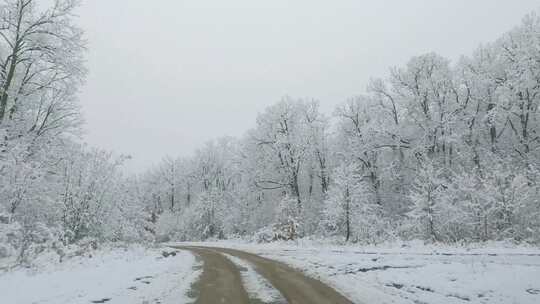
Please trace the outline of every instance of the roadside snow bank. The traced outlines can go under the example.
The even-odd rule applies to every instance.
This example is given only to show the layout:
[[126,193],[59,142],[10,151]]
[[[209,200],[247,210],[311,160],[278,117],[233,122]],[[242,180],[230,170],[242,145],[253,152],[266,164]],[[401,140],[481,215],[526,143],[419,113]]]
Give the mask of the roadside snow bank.
[[200,270],[193,270],[197,263],[193,255],[185,251],[179,251],[176,255],[165,258],[161,255],[162,250],[131,246],[123,249],[109,249],[92,252],[92,257],[76,257],[68,260],[63,263],[52,263],[43,264],[37,269],[18,269],[4,273],[0,273],[0,292],[3,303],[32,304],[52,304],[105,303],[109,302],[117,304],[148,303],[186,303],[190,301],[186,295],[191,285],[200,274]]

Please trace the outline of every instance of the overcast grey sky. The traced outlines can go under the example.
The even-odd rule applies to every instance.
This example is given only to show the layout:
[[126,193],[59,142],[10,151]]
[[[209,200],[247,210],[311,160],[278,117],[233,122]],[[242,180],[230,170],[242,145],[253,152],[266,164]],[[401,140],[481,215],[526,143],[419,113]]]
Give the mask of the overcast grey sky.
[[330,114],[335,105],[353,95],[363,93],[369,78],[385,76],[390,66],[403,65],[412,56],[433,51],[454,60],[463,54],[469,54],[481,43],[490,42],[519,23],[524,14],[540,8],[539,0],[412,0],[360,1],[278,0],[266,1],[244,0],[86,0],[79,12],[81,26],[85,29],[89,47],[88,57],[89,77],[81,95],[87,130],[86,141],[93,145],[133,156],[129,169],[139,171],[146,169],[166,155],[189,155],[208,140],[225,135],[240,136],[254,125],[257,113],[286,94],[295,97],[312,97],[320,100],[323,111]]

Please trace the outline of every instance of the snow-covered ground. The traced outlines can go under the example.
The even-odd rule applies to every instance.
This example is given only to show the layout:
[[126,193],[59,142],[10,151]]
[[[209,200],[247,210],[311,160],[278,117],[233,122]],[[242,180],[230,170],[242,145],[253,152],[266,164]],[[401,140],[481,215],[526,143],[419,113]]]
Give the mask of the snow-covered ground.
[[[477,248],[465,248],[426,246],[419,243],[396,244],[372,247],[352,246],[339,246],[313,242],[256,244],[236,242],[216,242],[212,243],[189,243],[198,245],[234,248],[251,252],[289,264],[333,286],[356,303],[476,303],[533,304],[540,303],[540,249],[529,247],[514,247],[501,244],[490,244]],[[111,249],[92,252],[92,257],[76,257],[61,263],[41,262],[39,268],[17,269],[0,274],[0,303],[34,304],[55,304],[104,303],[127,304],[174,303],[179,304],[192,302],[187,293],[201,272],[201,265],[190,252],[180,251],[174,256],[165,258],[161,255],[162,249],[147,249],[140,247],[128,247],[128,249]],[[244,285],[252,297],[265,301],[282,302],[282,297],[267,281],[255,272],[251,264],[231,256],[227,256],[241,269]]]
[[0,273],[0,303],[11,304],[69,304],[108,303],[123,304],[186,303],[190,302],[187,293],[191,285],[201,273],[200,266],[193,255],[184,251],[179,251],[175,256],[163,257],[160,249],[147,249],[140,247],[129,247],[125,249],[112,249],[93,252],[91,259],[89,256],[72,258],[62,263],[49,263],[43,264],[37,269],[17,269],[4,273]]
[[218,243],[200,243],[207,246],[229,247],[244,250],[287,263],[335,287],[354,301],[361,303],[496,303],[536,304],[540,302],[540,249],[527,247],[512,247],[501,243],[481,246],[481,248],[465,248],[426,246],[420,243],[394,244],[387,246],[368,247],[354,246],[335,246],[311,243],[288,244],[278,243],[257,245],[234,242],[220,242]]

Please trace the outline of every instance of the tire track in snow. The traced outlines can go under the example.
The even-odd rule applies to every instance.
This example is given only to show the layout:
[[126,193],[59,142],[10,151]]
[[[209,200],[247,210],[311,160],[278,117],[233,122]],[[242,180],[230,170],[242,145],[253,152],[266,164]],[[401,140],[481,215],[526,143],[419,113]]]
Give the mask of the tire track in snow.
[[254,270],[254,266],[250,263],[229,254],[222,254],[233,262],[239,269],[241,274],[242,282],[250,298],[251,299],[260,301],[261,303],[270,304],[287,304],[287,302],[281,293],[266,279]]
[[[238,267],[230,260],[226,258],[225,254],[231,255],[254,265],[253,269],[268,281],[281,293],[289,304],[353,304],[353,302],[329,286],[314,278],[308,277],[298,270],[292,268],[283,263],[272,260],[250,253],[232,249],[201,246],[170,246],[174,248],[193,251],[204,260],[203,273],[199,282],[199,297],[195,303],[202,304],[228,303],[233,304],[243,303],[262,304],[258,301],[250,301],[247,292],[244,287]],[[240,291],[235,294],[231,292],[236,290]]]

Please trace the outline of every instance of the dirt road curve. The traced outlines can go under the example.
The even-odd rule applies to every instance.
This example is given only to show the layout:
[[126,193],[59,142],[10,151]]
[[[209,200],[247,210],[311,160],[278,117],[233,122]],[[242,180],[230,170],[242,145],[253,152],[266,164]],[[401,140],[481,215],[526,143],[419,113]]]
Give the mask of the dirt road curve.
[[199,247],[176,247],[178,249],[191,250],[203,260],[203,272],[199,282],[195,285],[197,299],[196,304],[250,304],[250,301],[242,284],[239,269],[221,253],[229,254],[252,264],[257,272],[264,277],[282,294],[289,304],[354,304],[335,290],[319,281],[304,275],[300,272],[282,263],[278,262],[249,253],[237,250],[221,248]]

